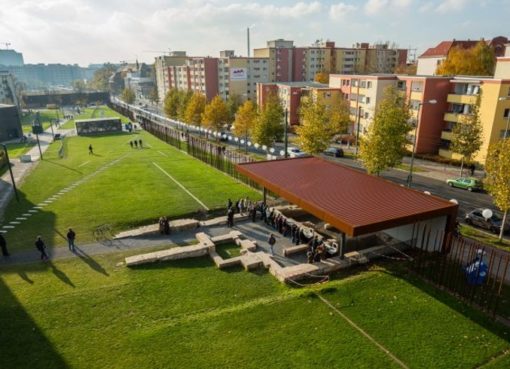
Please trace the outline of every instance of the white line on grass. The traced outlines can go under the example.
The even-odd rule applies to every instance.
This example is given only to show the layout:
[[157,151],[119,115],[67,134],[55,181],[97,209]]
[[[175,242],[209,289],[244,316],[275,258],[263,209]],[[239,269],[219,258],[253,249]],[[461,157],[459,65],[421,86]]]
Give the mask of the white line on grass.
[[87,164],[91,162],[89,161],[87,161],[78,166],[79,167],[85,166]]
[[206,210],[210,210],[206,205],[195,196],[180,183],[175,179],[167,172],[154,162],[153,163],[154,165],[167,176],[173,181],[182,189],[196,201]]
[[161,151],[157,151],[163,156],[168,157],[168,155],[167,155]]
[[376,340],[360,327],[334,306],[330,302],[316,292],[316,294],[319,298],[334,311],[339,315],[350,325],[359,332],[370,341],[386,354],[404,369],[409,369],[409,367],[400,360],[381,344],[376,341]]

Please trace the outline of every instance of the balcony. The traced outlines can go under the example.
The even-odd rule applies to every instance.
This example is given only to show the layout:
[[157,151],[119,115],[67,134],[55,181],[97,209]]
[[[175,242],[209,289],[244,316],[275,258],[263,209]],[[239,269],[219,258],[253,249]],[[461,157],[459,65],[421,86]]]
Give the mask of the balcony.
[[477,96],[475,95],[467,95],[453,94],[449,94],[447,98],[447,102],[449,103],[458,104],[467,104],[472,105],[476,104]]
[[441,135],[441,139],[445,140],[452,141],[453,135],[451,131],[442,131]]
[[449,150],[443,149],[439,149],[439,156],[451,159],[460,160],[462,159],[462,156]]
[[421,101],[423,100],[423,93],[419,91],[412,91],[410,96],[410,100],[414,100]]
[[463,123],[466,118],[466,114],[454,113],[448,113],[448,112],[444,114],[444,120],[448,122]]

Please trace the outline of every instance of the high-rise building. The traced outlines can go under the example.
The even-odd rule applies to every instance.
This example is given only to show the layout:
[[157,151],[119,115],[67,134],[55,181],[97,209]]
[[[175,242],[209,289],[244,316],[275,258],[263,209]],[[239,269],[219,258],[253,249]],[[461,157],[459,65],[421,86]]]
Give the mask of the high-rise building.
[[185,51],[175,51],[168,54],[170,55],[159,56],[155,58],[154,69],[155,67],[155,76],[158,93],[159,101],[162,103],[168,91],[171,87],[170,78],[170,73],[178,66],[184,65],[188,58]]
[[22,53],[16,52],[15,50],[9,49],[0,49],[0,66],[23,66],[24,62]]

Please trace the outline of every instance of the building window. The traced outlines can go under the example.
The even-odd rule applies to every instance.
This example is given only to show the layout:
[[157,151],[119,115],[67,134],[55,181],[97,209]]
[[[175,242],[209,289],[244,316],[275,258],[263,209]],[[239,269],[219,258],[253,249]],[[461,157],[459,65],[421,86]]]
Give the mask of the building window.
[[369,81],[367,83],[367,88],[371,88],[372,87],[372,83],[373,82]]
[[510,109],[508,108],[507,107],[504,111],[504,118],[508,118],[510,113]]
[[370,104],[370,97],[366,97],[366,104]]

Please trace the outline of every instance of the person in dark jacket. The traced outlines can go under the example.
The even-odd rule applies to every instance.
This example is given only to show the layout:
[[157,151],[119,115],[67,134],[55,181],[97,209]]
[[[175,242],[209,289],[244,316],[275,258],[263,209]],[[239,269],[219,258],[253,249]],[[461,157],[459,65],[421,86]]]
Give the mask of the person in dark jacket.
[[4,257],[8,257],[10,255],[7,249],[7,244],[5,239],[1,233],[0,234],[0,246],[2,253],[2,254]]
[[42,236],[38,236],[35,243],[36,249],[40,252],[41,256],[41,260],[47,260],[49,259],[48,256],[45,251],[46,247],[41,237]]
[[69,249],[71,252],[75,252],[75,242],[76,234],[70,227],[69,230],[67,234],[68,245]]

